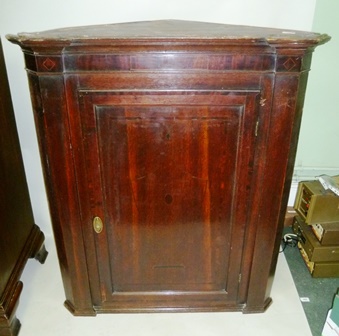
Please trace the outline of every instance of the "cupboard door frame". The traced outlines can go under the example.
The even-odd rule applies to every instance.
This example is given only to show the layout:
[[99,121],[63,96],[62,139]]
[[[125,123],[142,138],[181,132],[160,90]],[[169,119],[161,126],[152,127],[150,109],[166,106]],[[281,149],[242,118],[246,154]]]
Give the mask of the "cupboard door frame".
[[[241,226],[232,225],[231,241],[234,246],[238,245],[242,248],[231,248],[228,267],[232,269],[230,273],[231,294],[225,295],[223,299],[218,298],[219,294],[214,292],[201,294],[201,299],[194,308],[194,302],[198,300],[196,293],[184,292],[173,294],[171,298],[163,293],[147,294],[147,300],[153,302],[148,307],[144,306],[144,298],[137,304],[128,305],[128,300],[140,298],[140,293],[134,293],[133,297],[125,293],[115,293],[117,303],[112,303],[109,297],[111,290],[111,280],[110,268],[105,261],[110,260],[110,253],[107,247],[109,243],[104,229],[102,233],[98,234],[93,233],[92,221],[95,216],[105,219],[104,202],[101,192],[105,187],[100,181],[102,181],[102,175],[98,169],[95,173],[92,167],[100,167],[98,140],[96,132],[97,126],[97,117],[91,116],[89,128],[85,131],[83,126],[81,131],[76,125],[86,125],[87,111],[95,111],[95,105],[101,107],[110,105],[146,107],[152,105],[173,106],[187,104],[191,106],[201,106],[214,104],[222,106],[237,106],[237,110],[242,110],[243,115],[240,122],[243,129],[238,141],[242,142],[239,146],[238,161],[241,161],[241,153],[252,156],[250,170],[236,177],[241,180],[245,178],[246,182],[242,188],[251,189],[249,186],[255,177],[255,150],[259,118],[262,108],[260,104],[261,94],[261,89],[242,89],[212,90],[200,89],[160,90],[150,89],[136,90],[116,89],[112,90],[89,88],[82,88],[80,76],[69,76],[66,83],[68,88],[67,92],[72,92],[72,96],[69,102],[73,103],[71,119],[72,140],[72,146],[79,155],[75,159],[80,200],[82,215],[84,243],[88,252],[90,274],[100,273],[99,277],[94,276],[90,278],[92,298],[96,311],[157,311],[162,309],[178,311],[183,310],[225,310],[242,309],[243,303],[238,302],[238,287],[241,280],[241,264],[243,240],[246,229],[246,222],[250,216],[250,208],[240,217],[239,213],[232,223],[240,222]],[[252,136],[253,148],[241,144],[248,142]],[[240,202],[238,198],[234,201],[234,207],[239,207]],[[87,140],[90,151],[82,148]],[[81,182],[81,176],[86,176],[87,181]],[[86,188],[90,195],[85,200]],[[216,101],[221,97],[225,101],[221,103]],[[251,125],[244,125],[249,122],[251,118]],[[252,199],[252,193],[247,198]],[[91,186],[89,191],[86,185]],[[92,254],[95,249],[96,255]],[[179,303],[183,297],[184,301]],[[212,95],[207,100],[208,95]],[[246,105],[251,107],[246,109]],[[238,208],[238,213],[242,212]]]

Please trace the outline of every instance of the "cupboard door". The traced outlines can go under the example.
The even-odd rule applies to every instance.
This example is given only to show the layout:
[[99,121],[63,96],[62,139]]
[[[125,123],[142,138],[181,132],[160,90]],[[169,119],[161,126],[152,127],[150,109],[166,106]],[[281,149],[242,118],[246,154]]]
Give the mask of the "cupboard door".
[[[260,91],[201,91],[197,90],[179,91],[80,91],[78,100],[81,129],[78,136],[83,146],[78,166],[78,181],[81,190],[87,190],[86,196],[81,195],[85,232],[91,231],[95,242],[96,258],[99,273],[100,293],[93,294],[100,298],[97,310],[107,309],[124,311],[162,309],[227,309],[227,305],[234,305],[237,299],[244,231],[251,208],[251,187],[260,96]],[[92,228],[94,217],[99,217],[104,226],[95,232]]]

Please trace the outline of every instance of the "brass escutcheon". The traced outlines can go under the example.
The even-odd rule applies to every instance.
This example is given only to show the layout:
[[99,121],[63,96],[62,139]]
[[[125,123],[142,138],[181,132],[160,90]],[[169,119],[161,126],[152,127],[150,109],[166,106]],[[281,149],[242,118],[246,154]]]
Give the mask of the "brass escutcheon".
[[101,233],[103,229],[103,223],[100,217],[96,216],[95,218],[94,216],[93,223],[93,228],[96,233]]

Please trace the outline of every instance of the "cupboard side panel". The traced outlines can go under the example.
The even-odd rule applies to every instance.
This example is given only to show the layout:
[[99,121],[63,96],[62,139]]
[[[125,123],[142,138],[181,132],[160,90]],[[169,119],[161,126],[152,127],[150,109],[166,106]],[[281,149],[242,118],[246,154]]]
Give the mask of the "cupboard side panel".
[[290,145],[289,154],[286,171],[286,176],[284,186],[282,192],[282,199],[279,212],[278,225],[274,250],[273,256],[276,256],[272,260],[269,278],[266,295],[268,295],[271,289],[277,262],[278,255],[281,243],[281,239],[283,231],[283,226],[289,195],[292,179],[296,155],[302,116],[306,90],[309,71],[306,71],[301,73],[299,80],[299,87],[297,93],[297,99],[295,112],[293,120],[292,129],[292,134],[290,140]]
[[262,311],[270,304],[271,300],[269,296],[271,285],[272,272],[274,272],[278,254],[278,250],[281,233],[281,226],[283,223],[279,221],[280,214],[286,204],[286,192],[284,197],[285,179],[291,179],[287,176],[287,172],[291,173],[288,169],[288,162],[290,146],[294,130],[294,125],[298,117],[296,117],[297,111],[296,105],[297,101],[297,94],[299,90],[299,78],[300,74],[281,73],[276,75],[274,88],[272,109],[266,145],[266,160],[263,167],[259,172],[259,179],[261,179],[260,195],[258,200],[259,204],[258,220],[253,253],[253,260],[249,282],[247,302],[245,312],[258,312]]
[[65,303],[68,309],[76,315],[94,315],[88,284],[88,276],[79,215],[78,198],[74,173],[72,150],[70,140],[63,76],[59,75],[38,75],[28,73],[34,115],[40,151],[46,188],[54,234],[67,301]]

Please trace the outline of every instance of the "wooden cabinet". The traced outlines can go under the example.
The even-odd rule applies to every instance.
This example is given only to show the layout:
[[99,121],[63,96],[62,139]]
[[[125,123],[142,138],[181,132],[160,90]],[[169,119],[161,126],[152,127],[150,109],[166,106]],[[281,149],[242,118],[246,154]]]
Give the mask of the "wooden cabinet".
[[47,255],[44,245],[44,236],[36,224],[35,226],[26,180],[14,115],[2,47],[0,39],[0,179],[1,183],[0,194],[0,305],[0,336],[14,336],[18,334],[20,327],[20,323],[15,314],[23,286],[20,277],[28,259],[34,257],[43,263]]
[[310,33],[193,22],[166,20],[62,29],[7,37],[20,45],[25,57],[51,212],[66,296],[66,306],[74,315],[92,315],[103,312],[215,311],[238,310],[245,312],[263,312],[272,300],[269,295],[274,272],[293,167],[308,72],[314,47],[329,40],[329,36]]

